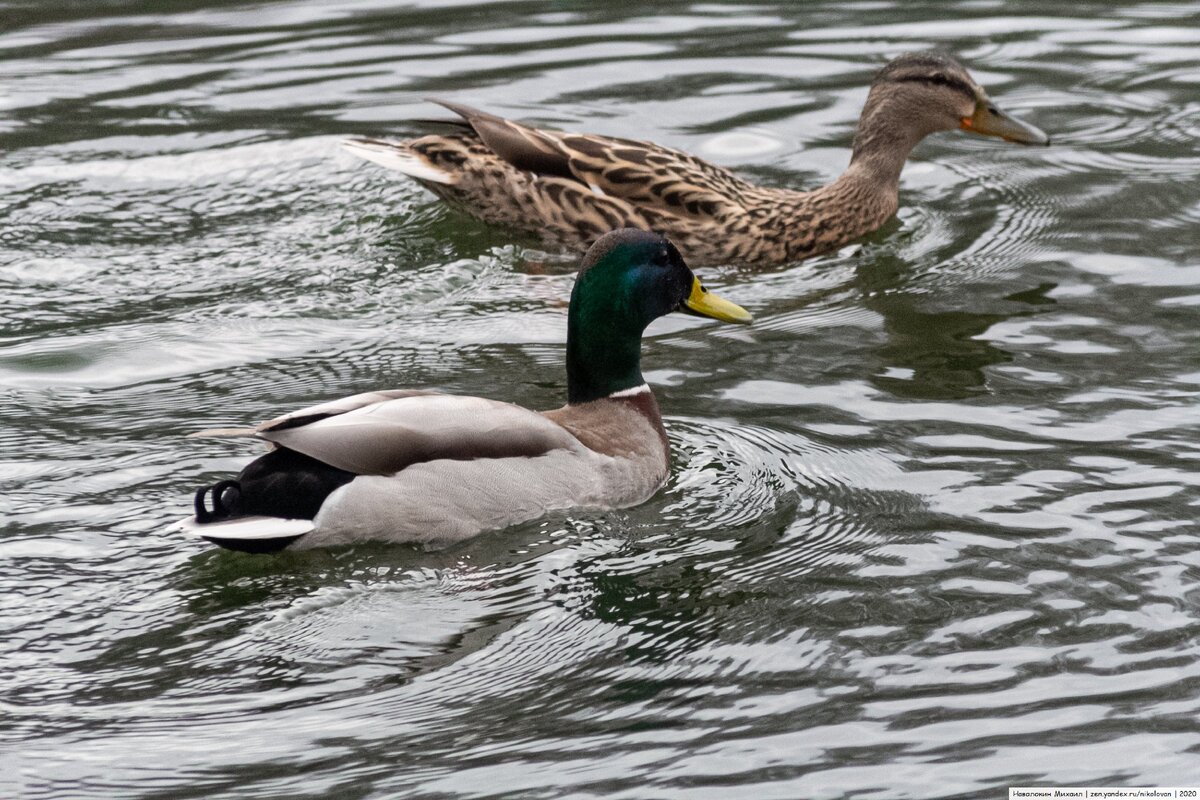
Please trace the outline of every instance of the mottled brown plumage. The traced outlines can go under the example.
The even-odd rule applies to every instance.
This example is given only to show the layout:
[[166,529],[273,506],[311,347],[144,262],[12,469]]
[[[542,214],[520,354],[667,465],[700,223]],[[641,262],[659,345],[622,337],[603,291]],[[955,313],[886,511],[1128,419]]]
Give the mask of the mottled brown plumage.
[[874,81],[858,125],[850,166],[835,182],[807,192],[756,186],[691,154],[643,141],[536,129],[456,103],[435,100],[461,117],[456,130],[399,143],[367,138],[347,141],[346,147],[361,156],[413,176],[439,196],[484,221],[537,236],[549,244],[583,250],[604,233],[615,228],[637,228],[667,234],[690,263],[776,264],[797,261],[832,250],[878,228],[897,211],[899,174],[910,151],[926,134],[958,127],[1023,143],[1046,143],[1043,133],[999,112],[961,64],[944,53],[914,53],[897,58],[880,71]]

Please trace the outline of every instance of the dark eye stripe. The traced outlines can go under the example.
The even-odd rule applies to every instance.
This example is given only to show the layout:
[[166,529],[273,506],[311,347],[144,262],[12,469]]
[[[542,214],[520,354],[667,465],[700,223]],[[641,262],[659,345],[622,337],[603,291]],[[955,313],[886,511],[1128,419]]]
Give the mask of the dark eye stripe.
[[913,82],[945,86],[965,95],[971,99],[975,100],[975,92],[970,86],[960,79],[939,74],[931,75],[914,74],[912,75],[893,78],[893,82]]

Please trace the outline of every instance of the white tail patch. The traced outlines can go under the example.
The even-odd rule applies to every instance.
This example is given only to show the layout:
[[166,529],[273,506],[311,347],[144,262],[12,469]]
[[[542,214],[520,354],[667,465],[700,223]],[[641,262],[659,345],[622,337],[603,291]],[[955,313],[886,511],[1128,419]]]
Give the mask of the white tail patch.
[[191,517],[184,519],[172,526],[171,530],[179,530],[197,537],[236,540],[266,540],[299,536],[312,531],[317,527],[312,520],[256,516],[211,523],[200,523]]
[[420,156],[406,149],[404,143],[391,143],[373,140],[349,139],[341,141],[343,148],[360,157],[392,170],[398,171],[419,180],[448,185],[457,183],[457,177],[430,164]]

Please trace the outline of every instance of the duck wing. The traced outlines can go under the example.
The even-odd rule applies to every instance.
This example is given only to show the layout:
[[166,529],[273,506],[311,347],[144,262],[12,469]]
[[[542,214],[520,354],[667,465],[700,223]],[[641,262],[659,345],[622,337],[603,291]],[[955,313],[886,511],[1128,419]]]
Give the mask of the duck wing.
[[571,170],[568,156],[560,149],[551,133],[541,131],[459,103],[430,98],[434,102],[459,115],[474,131],[488,148],[515,168],[543,175],[579,179]]
[[407,390],[362,394],[305,409],[265,423],[256,429],[255,436],[357,475],[392,475],[415,463],[445,459],[466,460],[540,456],[554,450],[580,450],[584,445],[563,428],[538,413],[515,405],[487,399]]
[[461,104],[434,99],[437,103],[461,116],[492,152],[514,167],[541,175],[571,179],[589,187],[594,193],[624,201],[642,210],[655,207],[670,214],[694,217],[724,218],[736,214],[745,214],[748,201],[757,188],[728,171],[681,151],[647,142],[589,134],[578,134],[536,129]]

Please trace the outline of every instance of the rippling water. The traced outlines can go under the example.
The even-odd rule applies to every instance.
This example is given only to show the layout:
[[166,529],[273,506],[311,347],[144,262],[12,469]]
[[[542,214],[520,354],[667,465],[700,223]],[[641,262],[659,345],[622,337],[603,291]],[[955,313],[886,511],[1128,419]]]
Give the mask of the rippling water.
[[[387,3],[162,3],[158,14],[119,0],[98,5],[0,2],[0,661],[0,795],[7,797],[728,797],[939,797],[1000,797],[1006,785],[1200,783],[1200,532],[1197,528],[1200,262],[1200,5],[992,3],[701,4],[461,3],[389,8]],[[680,317],[656,323],[644,349],[677,456],[669,485],[646,506],[602,516],[559,516],[437,552],[378,546],[262,558],[219,552],[164,528],[187,512],[189,490],[239,467],[255,450],[249,444],[183,438],[197,428],[257,421],[298,405],[382,386],[431,386],[551,408],[563,395],[562,346],[572,267],[446,209],[414,185],[338,151],[342,134],[408,134],[435,94],[553,126],[649,138],[690,150],[772,185],[816,186],[840,172],[869,76],[889,55],[937,44],[958,52],[997,99],[1054,135],[1054,147],[1032,150],[950,133],[923,142],[905,172],[898,221],[838,255],[775,271],[710,270],[705,278],[758,315],[754,328],[731,330]]]

